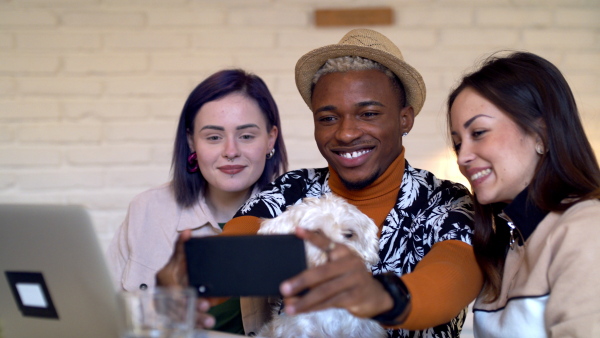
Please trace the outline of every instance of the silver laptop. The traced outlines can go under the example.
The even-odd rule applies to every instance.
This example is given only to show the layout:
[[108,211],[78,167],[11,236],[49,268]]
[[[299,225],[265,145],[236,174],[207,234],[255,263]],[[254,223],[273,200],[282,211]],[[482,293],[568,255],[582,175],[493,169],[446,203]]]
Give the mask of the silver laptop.
[[86,211],[80,206],[38,205],[6,205],[0,205],[0,337],[7,338],[36,337],[119,337],[116,318],[116,295],[108,268],[90,219]]

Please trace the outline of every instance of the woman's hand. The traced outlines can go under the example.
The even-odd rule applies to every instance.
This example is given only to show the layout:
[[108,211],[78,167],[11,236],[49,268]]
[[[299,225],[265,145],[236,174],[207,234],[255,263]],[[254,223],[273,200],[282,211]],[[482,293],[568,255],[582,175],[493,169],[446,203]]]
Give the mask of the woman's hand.
[[[327,252],[329,261],[325,264],[306,270],[300,274],[282,283],[280,289],[284,297],[285,311],[288,315],[321,310],[328,308],[344,308],[357,317],[369,318],[392,309],[393,305],[393,299],[377,280],[373,278],[371,272],[367,270],[362,259],[341,243],[336,243],[332,245],[332,241],[321,233],[298,228],[295,235],[307,241]],[[306,294],[298,295],[305,290],[309,290]]]
[[[173,254],[167,263],[156,275],[156,286],[177,287],[189,287],[187,272],[186,259],[184,247],[184,243],[191,238],[191,230],[184,230],[178,237]],[[207,313],[211,306],[209,300],[202,298],[198,298],[196,305],[196,328],[203,329],[213,328],[215,322],[215,318]]]

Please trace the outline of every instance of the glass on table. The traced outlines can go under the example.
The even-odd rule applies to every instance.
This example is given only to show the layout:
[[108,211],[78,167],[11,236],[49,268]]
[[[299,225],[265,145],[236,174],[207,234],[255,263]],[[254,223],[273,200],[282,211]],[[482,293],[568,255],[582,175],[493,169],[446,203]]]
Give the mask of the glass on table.
[[192,338],[194,334],[196,291],[190,288],[157,287],[152,290],[123,291],[119,293],[120,327],[122,338]]

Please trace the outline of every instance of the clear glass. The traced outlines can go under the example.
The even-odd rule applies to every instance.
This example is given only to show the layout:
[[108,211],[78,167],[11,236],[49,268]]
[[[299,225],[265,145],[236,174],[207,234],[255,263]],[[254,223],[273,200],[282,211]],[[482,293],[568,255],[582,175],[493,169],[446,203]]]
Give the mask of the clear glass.
[[194,327],[196,292],[190,288],[175,288],[157,287],[153,290],[125,291],[119,293],[119,302],[122,338],[192,338],[194,333]]

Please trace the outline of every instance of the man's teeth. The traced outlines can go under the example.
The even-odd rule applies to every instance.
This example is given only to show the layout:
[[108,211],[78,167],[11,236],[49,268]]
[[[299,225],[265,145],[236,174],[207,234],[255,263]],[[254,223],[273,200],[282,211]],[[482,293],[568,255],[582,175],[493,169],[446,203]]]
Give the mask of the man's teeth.
[[350,153],[340,153],[340,156],[344,157],[349,159],[358,157],[367,153],[371,151],[369,150],[363,150],[361,151],[357,151]]
[[488,169],[483,170],[471,176],[470,180],[473,181],[485,176],[491,173],[491,169],[488,168]]

